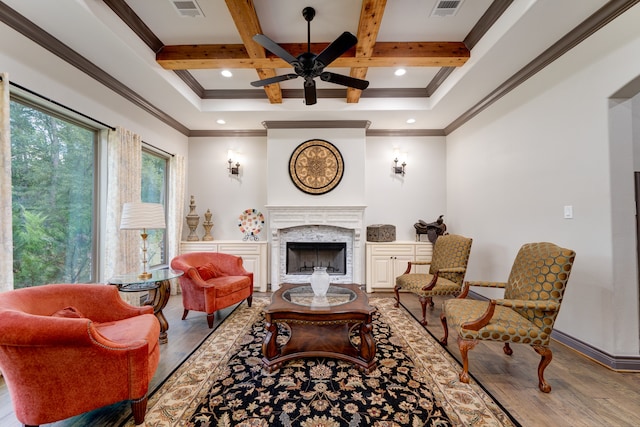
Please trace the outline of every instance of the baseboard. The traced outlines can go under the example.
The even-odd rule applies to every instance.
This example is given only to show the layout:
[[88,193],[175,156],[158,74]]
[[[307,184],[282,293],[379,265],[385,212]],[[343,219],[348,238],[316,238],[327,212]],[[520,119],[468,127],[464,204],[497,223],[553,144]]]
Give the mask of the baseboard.
[[[582,355],[599,363],[615,371],[640,371],[640,356],[618,356],[607,353],[591,345],[562,332],[554,329],[551,336],[554,340],[574,350]],[[489,299],[470,290],[469,295],[470,298],[481,300],[487,300]]]
[[557,330],[552,331],[552,339],[553,339],[589,358],[615,371],[625,371],[640,372],[640,356],[618,356],[612,355]]

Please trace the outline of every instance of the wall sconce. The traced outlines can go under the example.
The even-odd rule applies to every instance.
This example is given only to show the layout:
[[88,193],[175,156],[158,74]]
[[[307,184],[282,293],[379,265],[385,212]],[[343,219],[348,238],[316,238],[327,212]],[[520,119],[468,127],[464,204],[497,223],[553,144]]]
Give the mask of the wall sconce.
[[240,165],[239,160],[236,160],[235,164],[234,166],[234,162],[233,158],[237,156],[235,154],[232,150],[228,150],[228,170],[230,175],[239,175],[239,169]]
[[395,174],[402,174],[403,177],[405,175],[405,171],[406,161],[403,160],[400,166],[398,166],[398,163],[399,161],[397,156],[394,160],[394,164],[393,169]]

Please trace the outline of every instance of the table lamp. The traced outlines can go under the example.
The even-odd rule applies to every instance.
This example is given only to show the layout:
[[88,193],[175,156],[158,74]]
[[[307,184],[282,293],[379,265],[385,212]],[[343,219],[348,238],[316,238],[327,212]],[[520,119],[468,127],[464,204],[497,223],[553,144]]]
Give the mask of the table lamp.
[[142,230],[141,234],[143,245],[143,272],[137,277],[141,279],[150,279],[153,274],[146,271],[147,265],[147,248],[146,244],[148,235],[146,229],[162,229],[166,228],[165,221],[165,214],[163,205],[156,203],[148,203],[132,202],[124,204],[121,218],[120,229],[125,230]]

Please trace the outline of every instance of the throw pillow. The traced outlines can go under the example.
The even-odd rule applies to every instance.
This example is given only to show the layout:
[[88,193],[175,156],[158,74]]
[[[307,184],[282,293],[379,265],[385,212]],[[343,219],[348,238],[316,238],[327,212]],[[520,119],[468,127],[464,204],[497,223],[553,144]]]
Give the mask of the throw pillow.
[[53,317],[78,318],[85,318],[86,316],[79,311],[75,307],[71,306],[69,306],[59,310],[52,314]]
[[212,263],[208,263],[203,266],[196,267],[197,270],[201,277],[204,281],[223,276],[227,275],[218,267]]

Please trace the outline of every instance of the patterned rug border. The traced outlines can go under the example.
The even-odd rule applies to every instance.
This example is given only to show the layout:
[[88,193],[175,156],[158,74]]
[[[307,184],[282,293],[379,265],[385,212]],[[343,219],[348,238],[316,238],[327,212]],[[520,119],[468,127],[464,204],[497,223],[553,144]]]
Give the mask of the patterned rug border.
[[[394,298],[369,296],[370,303],[377,307],[382,319],[406,344],[407,351],[432,387],[432,391],[455,425],[468,426],[521,426],[507,411],[473,376],[469,384],[461,383],[458,378],[460,363],[447,348],[442,346],[429,330],[424,327],[406,307],[394,308]],[[252,307],[241,304],[220,324],[205,337],[193,352],[161,383],[150,393],[145,426],[176,426],[193,412],[233,353],[231,350],[243,341],[247,330],[261,317],[262,309],[272,301],[269,297],[254,297]],[[185,401],[184,405],[163,404],[171,399]],[[122,422],[120,426],[134,426],[130,416]],[[398,331],[397,326],[404,323],[411,330]],[[454,402],[465,402],[467,405],[459,405]]]

